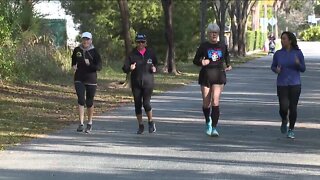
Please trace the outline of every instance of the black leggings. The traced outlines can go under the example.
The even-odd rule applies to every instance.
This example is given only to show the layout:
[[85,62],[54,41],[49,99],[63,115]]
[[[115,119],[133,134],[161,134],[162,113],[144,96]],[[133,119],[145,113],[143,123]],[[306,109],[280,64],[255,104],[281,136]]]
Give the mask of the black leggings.
[[134,97],[135,111],[136,115],[138,115],[142,114],[142,105],[144,108],[145,112],[147,112],[151,111],[151,102],[150,104],[151,97],[153,90],[153,88],[146,88],[136,87],[132,87],[132,93]]
[[93,106],[93,102],[96,91],[97,86],[95,85],[88,85],[84,84],[81,82],[75,82],[75,88],[78,99],[78,104],[82,106],[86,105],[87,108],[91,108]]
[[287,123],[287,117],[289,111],[289,120],[290,124],[289,125],[289,129],[293,130],[294,128],[297,117],[297,106],[301,91],[301,85],[295,85],[291,86],[277,86],[277,93],[279,101],[280,109],[279,108],[279,113],[282,119],[283,124],[284,123]]

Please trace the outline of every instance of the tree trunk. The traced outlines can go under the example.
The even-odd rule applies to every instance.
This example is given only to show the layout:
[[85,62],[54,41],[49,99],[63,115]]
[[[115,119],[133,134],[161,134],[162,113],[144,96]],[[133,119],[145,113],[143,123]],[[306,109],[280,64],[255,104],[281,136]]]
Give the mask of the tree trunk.
[[[118,0],[118,4],[119,4],[121,18],[122,24],[122,33],[121,33],[123,36],[125,44],[125,53],[126,57],[128,57],[130,53],[131,49],[131,44],[130,29],[129,12],[128,4],[127,0]],[[125,87],[129,87],[131,86],[130,81],[130,73],[127,73],[126,78],[126,80],[124,84]]]
[[174,46],[173,33],[172,16],[173,0],[161,0],[164,12],[165,22],[165,36],[168,46],[167,63],[168,61],[168,73],[178,74],[177,73],[175,62],[175,53]]
[[225,26],[226,16],[225,18],[226,13],[227,5],[225,1],[226,0],[220,0],[220,26],[219,24],[220,29],[219,38],[220,38],[220,42],[224,42],[222,43],[227,44],[225,41]]
[[[275,17],[278,21],[278,5],[277,1],[275,1],[274,6],[274,11]],[[275,31],[274,35],[277,40],[279,36],[278,27],[278,23],[276,23],[275,26]]]
[[120,10],[122,25],[122,33],[121,33],[123,36],[125,44],[125,52],[126,56],[128,56],[131,50],[131,46],[130,29],[129,12],[128,4],[127,0],[118,0],[118,2]]
[[236,7],[234,2],[232,2],[229,7],[229,10],[228,10],[230,18],[231,24],[231,35],[232,39],[231,48],[230,46],[231,51],[230,51],[233,55],[237,56],[238,48],[238,40],[237,25],[235,19],[235,13]]
[[259,23],[260,13],[260,4],[259,2],[257,3],[253,6],[252,13],[252,30],[255,31],[259,30],[259,25],[260,27]]
[[216,21],[220,28],[219,39],[219,41],[224,43],[227,44],[225,40],[225,31],[226,15],[226,11],[228,8],[228,6],[231,1],[232,0],[213,0],[213,6],[215,11],[214,13],[216,20]]
[[257,1],[258,0],[243,0],[241,1],[236,1],[236,13],[235,13],[237,21],[238,43],[239,41],[238,48],[238,55],[241,56],[245,56],[246,54],[246,36],[245,38],[246,31],[247,21],[250,11]]
[[207,0],[201,0],[200,5],[200,28],[201,42],[204,42],[206,38],[205,34],[205,30],[207,22],[207,2],[208,4]]

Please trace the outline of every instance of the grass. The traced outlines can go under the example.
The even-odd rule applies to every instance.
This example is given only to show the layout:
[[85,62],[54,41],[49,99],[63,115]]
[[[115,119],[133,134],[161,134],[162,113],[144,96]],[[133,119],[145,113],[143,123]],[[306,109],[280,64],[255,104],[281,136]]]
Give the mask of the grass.
[[[0,151],[8,147],[22,143],[36,137],[40,137],[55,131],[73,123],[77,122],[77,100],[73,86],[72,76],[65,78],[57,79],[55,83],[50,83],[30,82],[26,84],[3,82],[0,86]],[[95,108],[96,114],[111,110],[119,106],[132,102],[133,100],[130,89],[121,87],[120,82],[125,80],[125,75],[121,71],[121,64],[112,64],[102,70],[99,74],[99,84],[95,100]],[[176,75],[158,73],[155,77],[156,86],[154,92],[156,94],[185,85],[189,83],[197,80],[199,68],[190,63],[181,63],[176,66],[182,74]],[[259,53],[243,58],[233,59],[233,63],[242,63],[262,56],[266,54]]]

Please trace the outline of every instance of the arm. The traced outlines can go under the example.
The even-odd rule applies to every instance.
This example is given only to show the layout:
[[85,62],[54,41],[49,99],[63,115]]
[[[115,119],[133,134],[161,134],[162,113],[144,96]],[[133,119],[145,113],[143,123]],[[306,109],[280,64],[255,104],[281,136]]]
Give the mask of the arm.
[[225,59],[226,67],[227,67],[231,66],[230,62],[230,58],[228,48],[226,44],[225,47]]
[[131,64],[130,61],[131,63],[130,56],[128,56],[125,60],[124,64],[122,68],[122,69],[124,73],[128,73],[131,71],[130,68]]
[[98,51],[96,49],[95,52],[95,63],[91,65],[90,63],[91,68],[97,71],[100,71],[102,68],[102,64],[101,57]]
[[76,48],[75,48],[71,57],[72,59],[72,65],[71,63],[72,67],[75,66],[77,61],[76,56]]
[[153,55],[154,56],[153,59],[153,65],[155,68],[153,72],[156,72],[158,68],[158,61],[156,56],[154,52]]
[[102,63],[100,54],[96,51],[98,50],[96,50],[94,51],[95,55],[94,56],[95,60],[94,58],[94,63],[91,63],[89,67],[94,70],[96,71],[100,71],[102,68]]
[[204,55],[202,53],[202,45],[200,45],[199,48],[198,48],[194,58],[193,63],[194,64],[198,66],[202,66],[202,62],[201,62],[203,59]]
[[277,56],[277,52],[276,52],[273,57],[273,63],[272,61],[271,69],[274,73],[278,73],[277,69],[278,67],[278,61]]
[[298,70],[301,72],[305,72],[306,68],[304,58],[304,56],[303,54],[300,49],[298,54],[297,54],[299,62],[297,65]]

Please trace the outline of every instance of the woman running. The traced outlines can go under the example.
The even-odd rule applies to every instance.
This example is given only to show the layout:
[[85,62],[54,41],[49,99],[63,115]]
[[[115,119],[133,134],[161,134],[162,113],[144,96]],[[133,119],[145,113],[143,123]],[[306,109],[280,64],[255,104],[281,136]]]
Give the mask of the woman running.
[[210,136],[218,137],[219,135],[217,130],[217,126],[220,114],[219,103],[221,94],[226,83],[226,75],[225,71],[228,71],[232,69],[229,58],[229,54],[227,46],[223,43],[218,41],[220,29],[217,24],[209,24],[207,28],[208,41],[201,43],[197,51],[193,61],[194,64],[202,67],[200,71],[199,76],[198,82],[201,87],[203,102],[202,108],[205,119],[206,125],[205,133]]
[[[299,99],[301,91],[301,85],[300,72],[305,72],[306,69],[304,60],[304,56],[302,52],[299,48],[297,44],[297,40],[294,34],[290,32],[286,31],[282,33],[281,38],[282,49],[276,51],[273,57],[273,61],[271,67],[272,71],[277,74],[277,94],[279,102],[279,113],[281,117],[282,121],[281,128],[280,127],[282,133],[287,135],[288,138],[296,138],[293,131],[297,117],[297,106]],[[289,131],[287,126],[288,122],[288,113],[289,115]]]
[[[80,45],[74,49],[72,56],[72,66],[75,71],[74,78],[74,82],[76,93],[78,98],[78,102],[79,116],[80,123],[77,129],[78,132],[83,132],[90,133],[92,129],[92,119],[94,111],[93,100],[94,102],[94,97],[96,92],[97,84],[97,71],[101,70],[102,66],[100,55],[94,47],[92,43],[92,34],[88,32],[84,32],[81,37],[82,41]],[[84,128],[84,107],[86,104],[88,117],[88,121],[85,131]]]
[[148,120],[148,129],[150,134],[156,132],[156,127],[154,122],[152,119],[152,110],[150,101],[154,86],[154,75],[152,75],[156,72],[157,60],[154,52],[149,48],[147,48],[147,42],[146,35],[142,34],[137,34],[136,39],[135,37],[136,47],[132,51],[125,61],[123,68],[122,68],[125,73],[131,72],[131,85],[132,93],[134,98],[135,112],[139,127],[137,133],[138,134],[142,134],[144,131],[144,126],[142,118],[142,106],[143,106],[147,116]]

